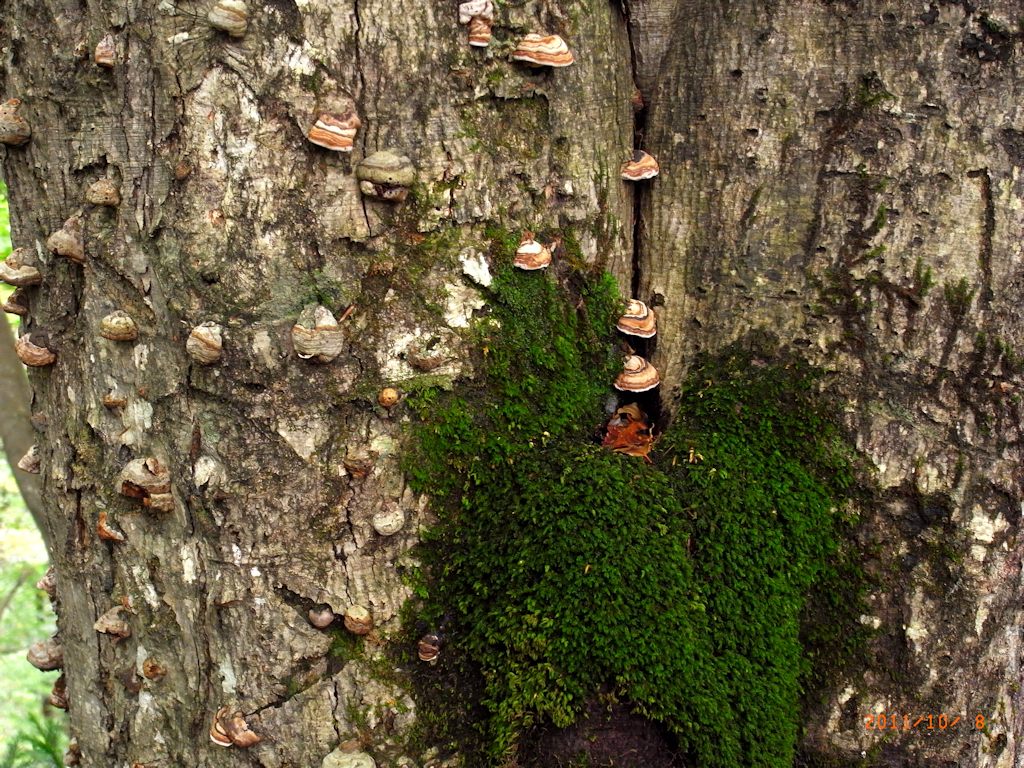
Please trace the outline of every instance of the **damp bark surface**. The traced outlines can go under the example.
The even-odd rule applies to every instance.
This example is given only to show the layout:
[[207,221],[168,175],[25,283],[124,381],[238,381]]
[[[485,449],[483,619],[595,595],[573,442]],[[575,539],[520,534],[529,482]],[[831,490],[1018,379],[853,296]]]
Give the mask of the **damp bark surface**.
[[[660,335],[651,350],[667,415],[694,356],[739,340],[797,351],[831,371],[827,388],[847,406],[847,426],[876,470],[878,501],[863,508],[867,569],[878,580],[864,622],[877,627],[871,663],[832,682],[806,710],[805,754],[853,761],[870,750],[882,765],[1012,766],[1019,762],[1020,519],[1021,187],[1024,146],[1020,62],[1023,40],[1016,3],[777,2],[509,2],[498,7],[491,46],[471,49],[454,3],[302,0],[250,4],[246,34],[238,39],[209,27],[210,3],[14,2],[4,7],[0,83],[34,128],[30,143],[3,151],[14,245],[37,252],[45,277],[20,328],[58,353],[56,364],[30,373],[48,535],[57,576],[58,633],[64,648],[71,723],[84,766],[316,766],[341,743],[385,766],[459,764],[413,739],[417,711],[405,677],[417,651],[397,643],[421,526],[432,523],[429,500],[411,492],[399,468],[409,415],[404,405],[380,406],[379,391],[449,385],[470,374],[465,330],[480,309],[485,228],[573,243],[575,258],[610,270],[623,292],[657,305]],[[362,197],[353,169],[362,158],[384,148],[409,157],[418,172],[408,200],[399,206]],[[342,352],[324,365],[297,357],[290,332],[302,312],[320,304],[341,318]],[[531,70],[508,61],[515,42],[528,31],[561,33],[577,58],[571,68]],[[122,469],[142,458],[167,468],[172,503],[165,509],[123,492]],[[304,138],[318,116],[351,110],[363,121],[351,154],[331,152]],[[263,741],[244,750],[210,743],[211,718],[224,705],[241,712]],[[222,327],[222,357],[204,366],[186,353],[186,338],[202,322]],[[865,717],[961,716],[947,731],[865,729]],[[82,221],[84,265],[50,253],[44,242],[74,216]],[[658,157],[662,175],[638,189],[619,179],[619,167],[640,146]],[[118,342],[98,335],[101,319],[118,309],[140,326],[137,339]],[[369,610],[374,629],[363,637],[348,635],[340,615],[356,604]],[[91,205],[84,191],[102,177],[119,189],[119,207]],[[116,605],[132,633],[121,640],[93,628]],[[108,34],[115,44],[114,67],[96,66],[93,49]],[[326,631],[311,625],[307,611],[328,608],[339,616]],[[125,541],[99,537],[100,515]]]

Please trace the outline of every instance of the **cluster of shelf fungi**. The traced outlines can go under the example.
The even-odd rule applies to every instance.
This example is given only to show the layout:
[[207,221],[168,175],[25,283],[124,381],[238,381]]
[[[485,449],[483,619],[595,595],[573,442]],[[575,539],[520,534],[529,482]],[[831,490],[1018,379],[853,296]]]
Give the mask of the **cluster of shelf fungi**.
[[[353,170],[362,195],[389,203],[403,203],[417,175],[412,160],[394,149],[384,149],[364,157]],[[304,309],[292,329],[292,344],[299,358],[322,364],[329,363],[343,351],[345,340],[339,321],[327,307],[319,306]],[[174,507],[169,472],[156,458],[137,458],[124,467],[118,481],[120,492],[156,512],[171,512]],[[28,317],[31,310],[28,289],[44,281],[38,254],[19,246],[0,265],[0,279],[16,288],[3,305],[4,311]],[[335,152],[351,152],[362,123],[353,104],[340,112],[319,114],[306,134],[308,142]],[[527,34],[517,45],[510,60],[532,68],[569,66],[576,60],[560,35]],[[243,713],[224,706],[214,714],[209,736],[216,745],[246,747],[262,739],[246,725]],[[215,321],[204,321],[193,328],[185,341],[186,352],[197,364],[215,365],[223,356],[223,327]],[[469,0],[458,5],[458,23],[468,26],[468,44],[484,48],[491,43],[494,8],[492,0]],[[86,264],[81,210],[45,240],[46,250],[79,264]],[[623,392],[643,393],[660,384],[658,372],[645,358],[630,351],[613,386]],[[233,38],[243,38],[248,28],[248,8],[243,0],[217,0],[206,18],[210,26]],[[12,98],[0,105],[0,143],[13,147],[25,145],[33,135],[28,121],[19,114],[20,100]],[[654,310],[638,299],[631,299],[617,325],[618,331],[636,338],[649,339],[657,333]],[[45,333],[30,332],[19,336],[14,344],[19,359],[29,367],[44,367],[54,364],[58,358]],[[537,241],[532,232],[524,231],[513,264],[526,271],[542,270],[552,262],[551,244]],[[138,340],[138,325],[128,313],[118,309],[101,319],[97,334],[120,344]],[[40,670],[63,669],[63,653],[56,636],[31,645],[26,658]],[[620,170],[623,180],[641,182],[659,175],[657,160],[638,148]],[[87,205],[117,207],[122,199],[114,181],[102,177],[91,184],[83,195]],[[96,621],[94,628],[120,641],[132,635],[122,605],[115,605]],[[445,643],[444,626],[423,636],[418,643],[418,658],[434,666]],[[118,63],[118,44],[113,34],[106,34],[94,47],[94,65],[112,70]],[[343,616],[345,628],[362,636],[372,631],[372,617],[366,607],[354,605]],[[43,452],[34,444],[16,465],[25,472],[40,473]],[[126,536],[108,522],[104,512],[96,525],[99,538],[122,543]],[[338,617],[328,608],[309,610],[309,622],[320,629],[330,627]],[[65,676],[60,675],[49,698],[52,706],[68,709]],[[167,671],[149,657],[143,663],[143,675],[158,681]],[[378,403],[387,409],[399,402],[400,392],[389,386],[380,393]],[[56,580],[52,567],[37,586],[56,600]],[[112,410],[127,406],[127,400],[112,390],[103,397],[103,405]],[[620,409],[615,418],[638,418],[633,404]],[[74,738],[65,762],[77,765],[79,756]],[[343,321],[354,308],[350,306],[339,320]]]

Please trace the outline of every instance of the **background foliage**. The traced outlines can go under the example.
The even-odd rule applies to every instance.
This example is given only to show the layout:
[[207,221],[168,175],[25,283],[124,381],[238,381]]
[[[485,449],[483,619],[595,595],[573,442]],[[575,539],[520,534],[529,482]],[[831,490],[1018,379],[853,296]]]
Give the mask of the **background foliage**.
[[[426,393],[420,397],[419,450],[408,467],[419,486],[441,500],[442,518],[425,553],[432,565],[424,618],[433,627],[446,620],[455,663],[479,668],[489,723],[484,739],[485,763],[506,764],[514,759],[519,737],[535,722],[569,726],[586,701],[598,695],[630,702],[634,709],[664,723],[678,738],[680,751],[703,766],[792,766],[798,731],[801,683],[810,668],[800,641],[800,617],[811,588],[837,578],[844,520],[838,510],[849,489],[851,456],[816,392],[817,373],[795,360],[760,360],[738,348],[700,362],[683,394],[680,416],[662,439],[653,465],[600,448],[595,440],[622,357],[614,342],[614,321],[622,305],[607,277],[573,271],[552,275],[499,269],[488,300],[492,315],[480,324],[480,380],[454,393]],[[494,261],[508,265],[514,244],[495,240]]]

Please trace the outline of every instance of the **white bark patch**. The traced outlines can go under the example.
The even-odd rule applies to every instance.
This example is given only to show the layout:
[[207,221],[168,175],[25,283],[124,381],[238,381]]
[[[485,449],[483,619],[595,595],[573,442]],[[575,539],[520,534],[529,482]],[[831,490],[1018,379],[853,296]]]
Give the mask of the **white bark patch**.
[[273,346],[269,332],[266,330],[259,330],[254,334],[252,348],[257,356],[267,369],[276,369],[279,365],[279,361],[275,356],[273,350]]
[[976,540],[988,544],[992,543],[997,533],[1001,531],[1006,526],[1005,522],[1001,518],[991,519],[987,513],[978,505],[972,511],[972,517],[969,523],[969,526]]
[[277,424],[277,432],[302,459],[308,462],[312,456],[327,437],[327,425],[323,419],[312,417],[307,417]]
[[221,485],[225,479],[225,472],[223,468],[217,460],[209,456],[201,456],[196,461],[194,465],[193,477],[195,485],[200,488],[210,484],[214,487]]
[[128,446],[134,446],[139,445],[143,436],[152,426],[153,406],[145,400],[134,400],[122,410],[122,422],[124,429],[118,438],[121,444]]
[[477,289],[465,285],[450,283],[445,285],[448,295],[445,311],[445,321],[452,328],[463,328],[469,326],[474,311],[484,306],[486,301]]
[[463,273],[477,284],[488,288],[492,283],[492,277],[489,270],[489,266],[482,253],[473,249],[466,249],[460,253],[458,257],[463,269]]
[[232,694],[236,692],[237,680],[230,659],[223,659],[218,667],[218,672],[222,679],[222,689],[225,693]]
[[911,612],[910,621],[904,626],[905,636],[912,642],[914,653],[920,653],[924,650],[923,643],[930,635],[925,625],[930,616],[925,604],[924,591],[919,587],[913,594],[910,605]]

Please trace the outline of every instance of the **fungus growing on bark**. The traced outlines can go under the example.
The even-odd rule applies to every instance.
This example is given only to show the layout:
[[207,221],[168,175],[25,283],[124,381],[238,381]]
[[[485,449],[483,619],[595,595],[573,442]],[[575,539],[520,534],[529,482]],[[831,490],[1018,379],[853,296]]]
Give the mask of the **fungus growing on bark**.
[[99,335],[107,339],[115,341],[130,341],[136,339],[138,335],[137,325],[131,316],[121,310],[117,310],[102,318],[99,329]]
[[26,657],[31,665],[42,671],[50,671],[62,668],[64,660],[62,647],[53,636],[45,640],[34,643],[28,649]]
[[66,683],[66,676],[62,673],[57,679],[54,684],[48,698],[48,703],[53,707],[65,710],[68,710],[68,703]]
[[330,150],[344,152],[352,152],[356,132],[361,125],[360,119],[352,109],[340,115],[322,113],[307,134],[307,139],[312,143]]
[[334,360],[344,348],[345,336],[332,312],[324,306],[309,307],[303,310],[292,329],[291,336],[294,349],[299,357],[318,363],[328,363]]
[[119,206],[120,200],[120,196],[116,186],[109,179],[99,179],[90,185],[85,194],[86,201],[94,205],[101,205],[111,207]]
[[121,617],[121,613],[125,610],[123,606],[118,605],[113,607],[100,616],[94,624],[94,629],[98,632],[111,635],[118,641],[130,637],[132,633],[131,629],[126,620]]
[[635,355],[630,355],[625,361],[622,373],[618,375],[614,383],[614,387],[622,391],[643,392],[657,387],[660,383],[660,377],[655,367],[642,357]]
[[532,67],[565,67],[574,63],[574,57],[564,41],[560,36],[556,35],[543,36],[538,34],[528,34],[518,45],[512,55],[512,60],[521,62]]
[[114,36],[108,33],[95,46],[93,58],[95,63],[100,67],[111,68],[115,67],[116,48]]
[[28,473],[35,474],[39,474],[41,469],[41,450],[38,444],[33,444],[17,463],[17,468]]
[[2,307],[5,312],[22,316],[28,315],[29,311],[26,294],[23,288],[18,287],[3,303]]
[[143,505],[156,511],[167,512],[173,511],[174,505],[168,470],[155,457],[131,460],[120,472],[118,492],[123,495],[141,500]]
[[639,181],[649,179],[658,175],[659,171],[659,167],[656,159],[645,151],[637,149],[634,152],[633,158],[623,166],[621,175],[624,180],[635,181]]
[[534,232],[524,231],[521,240],[514,257],[514,266],[528,271],[543,269],[551,263],[551,253],[548,247],[534,240]]
[[652,338],[656,333],[656,317],[654,312],[643,302],[635,299],[630,301],[624,313],[618,320],[616,325],[617,329],[623,333],[643,338]]
[[347,630],[357,635],[367,635],[371,630],[373,625],[371,613],[364,607],[360,605],[352,605],[346,611],[344,615],[344,623]]
[[362,160],[356,168],[355,174],[360,183],[360,190],[365,195],[389,202],[401,202],[406,199],[409,187],[414,183],[416,176],[415,168],[409,158],[388,150],[383,150],[374,153]]
[[432,666],[436,665],[444,644],[444,635],[439,632],[432,632],[422,636],[418,642],[418,658],[422,661],[427,662]]
[[82,224],[80,216],[73,216],[66,220],[61,229],[56,231],[49,236],[46,242],[46,248],[58,255],[66,257],[77,263],[84,263],[85,257],[82,230]]
[[225,32],[231,37],[240,38],[245,35],[247,28],[248,11],[245,3],[240,0],[218,0],[208,14],[208,22],[211,27]]
[[244,748],[259,742],[263,739],[250,729],[244,718],[244,714],[240,711],[233,711],[229,706],[223,706],[215,713],[210,731],[211,741],[219,746],[229,747],[236,746]]
[[15,351],[20,360],[26,365],[32,367],[42,367],[52,364],[56,359],[56,354],[45,346],[37,345],[31,341],[31,334],[26,334],[19,337],[15,343]]
[[25,248],[17,248],[10,253],[4,261],[0,262],[0,280],[17,287],[36,285],[42,283],[42,276],[37,267],[34,255]]
[[31,129],[27,120],[16,113],[21,103],[19,99],[10,99],[0,106],[0,143],[12,146],[19,146],[28,142],[31,135]]
[[203,365],[210,365],[219,360],[222,354],[223,341],[222,336],[222,328],[219,324],[212,322],[204,322],[191,331],[186,341],[186,351],[192,359]]
[[311,625],[319,629],[324,629],[331,625],[337,617],[329,606],[319,610],[314,608],[309,609],[308,616]]
[[107,512],[103,511],[98,515],[97,530],[98,536],[102,539],[120,542],[124,542],[127,538],[120,531],[110,526],[107,522]]
[[469,42],[470,46],[485,47],[490,43],[494,11],[492,0],[470,0],[459,4],[458,11],[460,24],[469,25]]

